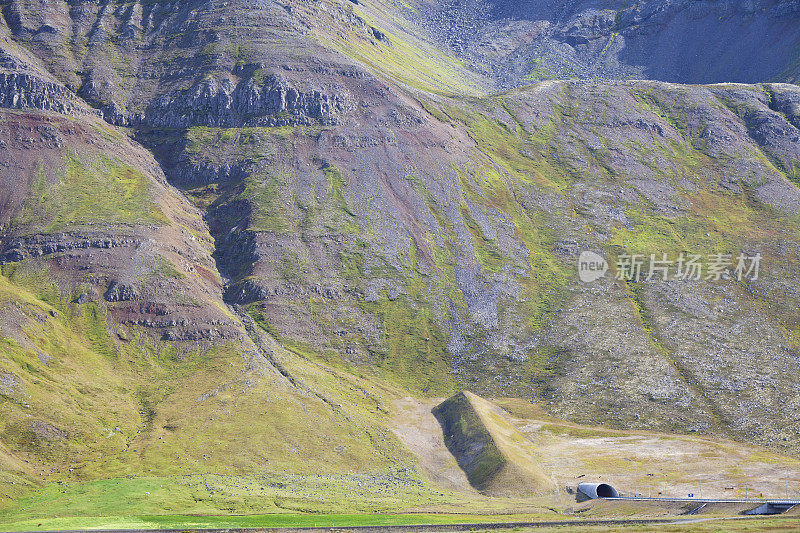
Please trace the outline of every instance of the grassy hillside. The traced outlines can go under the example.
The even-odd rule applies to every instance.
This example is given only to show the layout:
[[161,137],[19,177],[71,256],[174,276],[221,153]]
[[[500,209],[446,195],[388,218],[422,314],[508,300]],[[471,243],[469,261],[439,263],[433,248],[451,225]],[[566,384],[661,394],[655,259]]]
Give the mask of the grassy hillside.
[[[242,475],[217,473],[115,477],[93,481],[64,480],[30,492],[0,509],[0,521],[13,531],[42,523],[52,527],[97,526],[110,527],[279,527],[285,525],[341,525],[443,523],[474,521],[566,520],[582,517],[670,517],[686,511],[690,504],[660,505],[627,503],[616,505],[577,502],[565,489],[573,490],[578,480],[597,479],[611,482],[626,494],[662,491],[666,480],[669,496],[702,490],[704,497],[743,497],[763,493],[769,497],[782,497],[783,490],[797,491],[798,461],[752,446],[704,438],[605,429],[601,427],[581,426],[547,416],[541,407],[516,399],[500,399],[495,403],[470,395],[470,407],[459,415],[481,412],[488,419],[471,427],[491,428],[509,460],[519,464],[534,457],[538,467],[561,488],[557,497],[551,492],[543,497],[522,497],[523,484],[518,474],[511,497],[484,497],[468,491],[442,490],[412,466],[391,468],[381,473],[292,474],[292,467]],[[407,420],[408,413],[391,408],[391,426],[407,424],[427,432],[426,424]],[[428,444],[434,434],[423,432],[423,438],[408,443],[412,452],[432,454]],[[728,515],[732,512],[724,507],[704,511],[703,518]],[[508,411],[497,411],[500,404]]]
[[[412,459],[388,430],[383,420],[389,400],[399,392],[373,381],[367,381],[303,359],[272,343],[261,349],[230,344],[183,352],[131,332],[124,342],[110,335],[104,311],[96,305],[71,303],[57,298],[47,300],[5,277],[0,277],[0,299],[3,319],[19,325],[14,333],[5,325],[1,364],[3,471],[0,505],[7,509],[13,499],[43,485],[44,492],[14,503],[2,521],[37,516],[181,513],[323,511],[366,511],[380,504],[392,509],[441,501],[438,494],[419,479]],[[334,504],[332,495],[346,490],[352,497]]]

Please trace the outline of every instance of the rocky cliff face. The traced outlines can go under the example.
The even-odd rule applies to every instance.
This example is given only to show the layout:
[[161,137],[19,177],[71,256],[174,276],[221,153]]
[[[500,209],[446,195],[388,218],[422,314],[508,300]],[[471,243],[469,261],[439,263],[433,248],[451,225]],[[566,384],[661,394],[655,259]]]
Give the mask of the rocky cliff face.
[[279,127],[299,124],[304,125],[319,123],[328,125],[336,122],[336,117],[353,106],[352,98],[337,87],[315,87],[309,83],[298,88],[272,75],[259,83],[251,76],[236,82],[231,76],[221,80],[213,78],[202,82],[188,91],[180,91],[159,96],[149,105],[144,113],[130,116],[114,104],[103,108],[110,123],[122,126],[165,128],[187,128],[192,126],[227,127],[256,126]]
[[0,107],[14,109],[31,109],[51,111],[71,115],[87,112],[86,108],[77,101],[77,97],[70,91],[61,85],[44,81],[32,75],[12,72],[0,73]]

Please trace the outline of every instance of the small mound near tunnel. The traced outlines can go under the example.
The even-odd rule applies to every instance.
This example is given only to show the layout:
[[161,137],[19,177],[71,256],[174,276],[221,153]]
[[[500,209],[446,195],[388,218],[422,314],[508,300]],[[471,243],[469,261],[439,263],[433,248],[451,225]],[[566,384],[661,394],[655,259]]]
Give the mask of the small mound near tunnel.
[[474,487],[485,494],[496,496],[528,496],[542,493],[554,489],[554,484],[537,464],[532,443],[509,422],[507,413],[492,403],[468,391],[464,391],[453,396],[434,408],[433,412],[442,426],[447,446]]

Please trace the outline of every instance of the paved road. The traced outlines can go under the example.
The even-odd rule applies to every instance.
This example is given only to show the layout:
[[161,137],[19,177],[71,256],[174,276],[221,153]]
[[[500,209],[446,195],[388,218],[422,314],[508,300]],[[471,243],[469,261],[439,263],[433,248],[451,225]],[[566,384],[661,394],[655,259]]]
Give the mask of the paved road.
[[758,505],[766,503],[781,504],[788,504],[795,505],[800,504],[800,500],[790,499],[772,499],[768,498],[756,499],[720,499],[694,498],[644,497],[638,496],[636,497],[600,498],[604,500],[641,501],[670,502],[686,502],[709,503],[731,503],[754,504]]

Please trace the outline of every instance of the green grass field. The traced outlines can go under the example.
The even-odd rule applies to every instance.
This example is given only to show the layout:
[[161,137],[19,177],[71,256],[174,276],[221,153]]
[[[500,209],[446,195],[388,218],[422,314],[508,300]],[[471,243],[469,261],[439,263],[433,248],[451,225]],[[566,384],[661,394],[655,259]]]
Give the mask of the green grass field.
[[[318,527],[399,526],[463,524],[514,523],[533,521],[564,521],[564,518],[549,519],[528,515],[462,515],[421,513],[417,514],[331,514],[313,515],[285,514],[234,516],[157,515],[127,516],[93,516],[21,521],[9,523],[0,522],[3,531],[44,531],[78,529],[185,529]],[[696,522],[686,522],[625,525],[584,525],[580,519],[574,519],[575,525],[529,528],[514,526],[507,529],[491,529],[498,532],[543,531],[574,532],[687,532],[706,533],[776,531],[799,531],[800,519],[792,517],[756,518],[749,517],[712,519]],[[482,531],[480,526],[471,531]]]
[[251,528],[381,526],[431,524],[514,522],[542,519],[526,515],[505,515],[491,516],[469,515],[433,514],[420,514],[287,514],[212,516],[180,515],[73,517],[28,520],[8,523],[0,523],[1,528],[10,531],[43,530],[87,528],[95,529],[108,528],[116,529],[131,528],[160,529],[189,528]]

